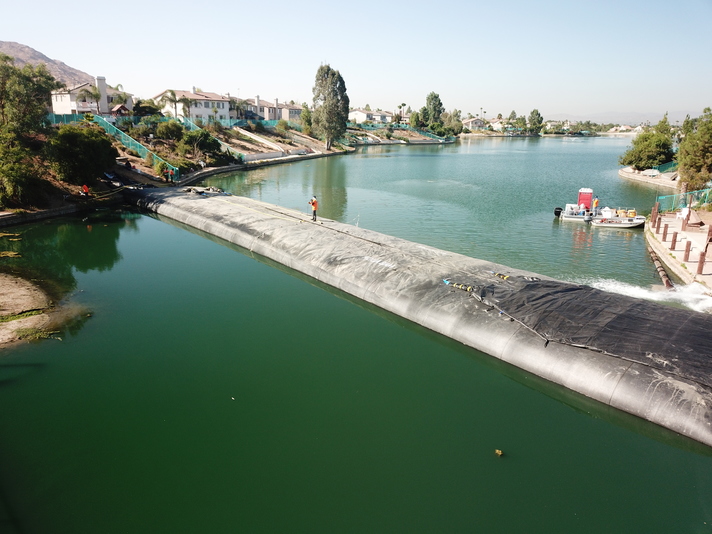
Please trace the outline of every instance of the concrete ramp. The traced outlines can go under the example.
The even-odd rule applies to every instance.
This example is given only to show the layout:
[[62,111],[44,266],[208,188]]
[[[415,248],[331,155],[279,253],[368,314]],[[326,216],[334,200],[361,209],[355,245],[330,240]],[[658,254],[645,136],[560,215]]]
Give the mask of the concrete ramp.
[[608,405],[657,424],[712,447],[712,367],[712,316],[557,281],[551,278],[456,254],[326,219],[314,223],[303,213],[246,198],[220,194],[201,194],[166,189],[129,191],[130,199],[140,206],[242,247],[501,360]]

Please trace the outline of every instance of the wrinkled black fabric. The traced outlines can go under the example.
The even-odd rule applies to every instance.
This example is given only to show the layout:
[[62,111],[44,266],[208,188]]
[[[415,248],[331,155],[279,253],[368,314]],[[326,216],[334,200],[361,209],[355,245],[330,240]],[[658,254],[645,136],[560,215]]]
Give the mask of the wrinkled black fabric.
[[502,278],[494,276],[486,285],[471,283],[475,288],[472,293],[476,298],[494,306],[548,340],[590,348],[669,372],[712,387],[712,315],[662,305],[652,302],[603,291],[588,287],[556,281],[547,281],[517,277]]

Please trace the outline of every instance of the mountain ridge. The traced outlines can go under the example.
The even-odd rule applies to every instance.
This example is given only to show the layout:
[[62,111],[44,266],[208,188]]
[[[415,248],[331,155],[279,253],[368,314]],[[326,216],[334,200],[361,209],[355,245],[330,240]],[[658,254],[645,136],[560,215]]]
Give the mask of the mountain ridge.
[[95,83],[94,77],[89,74],[69,66],[58,60],[52,59],[38,51],[26,45],[20,43],[9,41],[0,41],[0,53],[8,55],[14,59],[16,67],[21,67],[27,64],[35,66],[41,64],[45,64],[50,74],[56,79],[70,87],[84,83]]

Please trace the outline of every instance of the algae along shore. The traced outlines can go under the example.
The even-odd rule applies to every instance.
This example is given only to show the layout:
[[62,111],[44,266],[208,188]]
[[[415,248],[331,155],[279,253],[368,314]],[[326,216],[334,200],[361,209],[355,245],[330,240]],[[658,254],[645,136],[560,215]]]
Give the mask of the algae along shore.
[[37,286],[26,280],[6,274],[0,274],[0,292],[3,296],[0,302],[0,348],[4,348],[9,344],[19,341],[36,332],[44,332],[49,323],[49,316],[47,312],[51,307],[51,302],[48,296]]
[[88,311],[74,307],[56,307],[50,298],[42,289],[32,282],[16,276],[0,273],[0,331],[0,351],[20,342],[47,338],[58,333],[63,326],[81,316],[89,316]]

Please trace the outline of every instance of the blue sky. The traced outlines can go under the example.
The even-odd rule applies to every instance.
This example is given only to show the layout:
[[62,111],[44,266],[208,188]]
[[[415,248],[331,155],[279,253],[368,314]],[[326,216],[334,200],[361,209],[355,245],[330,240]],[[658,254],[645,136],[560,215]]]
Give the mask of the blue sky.
[[210,2],[148,0],[138,3],[95,2],[67,4],[39,0],[16,3],[0,17],[0,40],[20,42],[91,75],[101,75],[139,97],[151,97],[168,88],[189,90],[194,86],[203,90],[249,98],[311,101],[315,72],[323,62],[342,72],[352,105],[393,110],[402,102],[418,110],[429,92],[437,92],[446,108],[479,115],[481,108],[488,118],[514,110],[522,116],[537,108],[546,119],[564,115],[601,121],[632,118],[657,122],[667,110],[672,121],[701,114],[703,107],[712,106],[712,31],[712,0],[630,0],[583,2],[573,0],[445,1],[393,1],[329,2],[321,0],[252,2],[218,0]]

